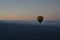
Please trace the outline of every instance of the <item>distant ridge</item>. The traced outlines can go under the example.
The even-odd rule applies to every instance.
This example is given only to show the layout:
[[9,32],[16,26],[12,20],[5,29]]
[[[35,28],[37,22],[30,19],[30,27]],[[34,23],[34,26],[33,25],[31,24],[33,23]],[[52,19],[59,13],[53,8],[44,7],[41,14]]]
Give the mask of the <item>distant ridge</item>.
[[33,20],[29,21],[31,20],[26,21],[18,20],[0,20],[0,24],[3,23],[9,23],[20,24],[27,24],[38,25],[56,25],[56,24],[59,25],[60,23],[60,21],[47,21],[45,20],[40,24],[39,23],[37,20]]

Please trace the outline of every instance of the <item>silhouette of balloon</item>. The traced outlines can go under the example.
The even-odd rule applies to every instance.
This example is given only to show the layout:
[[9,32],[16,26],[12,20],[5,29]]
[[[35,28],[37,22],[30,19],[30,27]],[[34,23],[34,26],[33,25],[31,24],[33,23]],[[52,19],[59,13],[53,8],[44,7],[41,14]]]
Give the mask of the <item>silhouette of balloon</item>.
[[38,16],[37,19],[40,24],[43,20],[43,16]]

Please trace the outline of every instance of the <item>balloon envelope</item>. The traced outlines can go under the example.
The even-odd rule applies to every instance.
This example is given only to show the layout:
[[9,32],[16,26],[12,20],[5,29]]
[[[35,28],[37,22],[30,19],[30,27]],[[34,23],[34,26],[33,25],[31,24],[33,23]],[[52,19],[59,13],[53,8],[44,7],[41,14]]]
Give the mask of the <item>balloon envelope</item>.
[[43,20],[43,16],[38,16],[37,19],[39,23],[40,21],[40,24]]

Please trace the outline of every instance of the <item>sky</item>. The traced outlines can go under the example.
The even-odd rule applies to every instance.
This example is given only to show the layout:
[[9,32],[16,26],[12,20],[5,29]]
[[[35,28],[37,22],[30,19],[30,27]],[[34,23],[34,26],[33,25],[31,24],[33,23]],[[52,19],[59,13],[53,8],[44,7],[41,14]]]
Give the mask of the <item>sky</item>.
[[0,0],[0,20],[36,20],[37,18],[37,16],[43,16],[44,18],[44,20],[60,20],[60,0]]

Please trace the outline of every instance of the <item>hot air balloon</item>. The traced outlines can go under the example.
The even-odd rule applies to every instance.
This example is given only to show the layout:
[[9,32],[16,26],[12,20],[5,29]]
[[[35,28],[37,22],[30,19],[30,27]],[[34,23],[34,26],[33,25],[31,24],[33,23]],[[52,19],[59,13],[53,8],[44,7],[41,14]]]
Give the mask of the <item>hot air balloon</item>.
[[43,16],[38,16],[37,19],[40,24],[43,20]]

